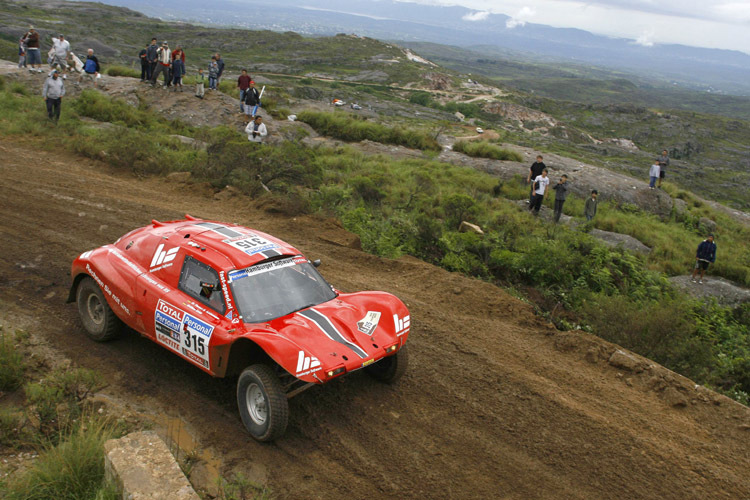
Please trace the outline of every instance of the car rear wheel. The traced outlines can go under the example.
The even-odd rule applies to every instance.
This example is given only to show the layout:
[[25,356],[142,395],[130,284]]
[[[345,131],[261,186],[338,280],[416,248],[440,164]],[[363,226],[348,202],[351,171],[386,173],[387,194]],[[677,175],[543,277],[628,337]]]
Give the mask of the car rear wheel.
[[272,441],[284,434],[288,421],[288,402],[278,377],[268,365],[256,364],[247,368],[240,374],[237,385],[237,399],[240,415],[244,425],[253,438],[262,442]]
[[99,342],[107,341],[117,337],[121,332],[123,324],[111,309],[106,301],[100,288],[94,280],[89,277],[84,277],[78,285],[76,298],[80,317],[85,330],[88,336],[92,339]]
[[396,354],[386,357],[375,363],[364,368],[367,374],[379,381],[390,384],[395,382],[401,378],[408,368],[408,351],[405,344]]

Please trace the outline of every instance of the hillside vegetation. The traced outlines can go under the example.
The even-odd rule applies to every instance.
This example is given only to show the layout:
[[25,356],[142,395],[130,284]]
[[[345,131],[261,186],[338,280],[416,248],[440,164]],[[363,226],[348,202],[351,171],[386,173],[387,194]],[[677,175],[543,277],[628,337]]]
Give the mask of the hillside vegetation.
[[[339,218],[346,228],[360,236],[364,250],[393,259],[407,253],[451,270],[503,285],[533,299],[540,311],[562,329],[584,328],[628,347],[746,403],[750,389],[750,310],[747,305],[735,309],[686,299],[671,287],[665,276],[688,271],[692,263],[692,250],[702,236],[698,219],[709,215],[721,225],[720,255],[714,272],[746,285],[750,284],[748,264],[750,229],[702,204],[688,193],[669,188],[689,202],[685,215],[665,221],[634,208],[604,203],[595,222],[576,230],[543,222],[519,208],[512,200],[525,198],[528,192],[520,181],[501,183],[488,174],[427,159],[395,160],[389,157],[364,154],[349,146],[310,148],[297,141],[285,141],[278,145],[249,144],[243,135],[228,128],[204,129],[157,117],[144,103],[139,109],[89,89],[70,101],[58,128],[46,127],[38,101],[18,83],[3,82],[0,103],[6,112],[0,119],[0,133],[13,136],[36,137],[139,174],[167,174],[175,168],[192,172],[193,178],[222,188],[230,184],[275,210],[291,214],[316,213]],[[592,226],[632,234],[654,248],[648,258],[605,246],[585,232]],[[565,204],[566,214],[581,217],[584,200],[573,197]],[[174,133],[205,141],[206,149],[195,149],[172,137]],[[458,231],[461,221],[476,223],[486,231],[484,236]],[[309,113],[309,121],[326,123],[334,120],[325,114]],[[109,128],[92,127],[84,118],[116,124]]]

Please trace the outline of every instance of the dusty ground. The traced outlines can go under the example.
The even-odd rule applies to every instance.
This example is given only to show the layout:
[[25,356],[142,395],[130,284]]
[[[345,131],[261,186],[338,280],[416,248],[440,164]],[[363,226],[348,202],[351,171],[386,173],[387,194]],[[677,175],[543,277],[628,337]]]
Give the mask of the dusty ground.
[[[182,418],[228,470],[240,468],[267,482],[280,498],[590,498],[729,499],[750,498],[750,410],[656,366],[636,361],[627,370],[607,363],[615,347],[583,333],[560,333],[532,315],[531,309],[493,286],[407,258],[396,261],[384,260],[335,243],[351,237],[332,222],[308,217],[285,218],[264,212],[247,198],[218,199],[205,187],[123,176],[100,164],[73,156],[39,151],[33,143],[17,143],[0,138],[0,234],[0,301],[41,320],[40,332],[54,348],[79,365],[99,370],[111,384],[107,390],[135,405]],[[236,222],[270,232],[294,243],[311,257],[323,259],[322,273],[342,290],[381,289],[397,294],[410,306],[414,325],[410,339],[412,362],[407,376],[395,387],[383,386],[358,373],[321,388],[315,388],[291,400],[291,419],[287,435],[274,444],[258,444],[246,435],[235,410],[232,382],[213,379],[151,342],[132,333],[112,343],[95,344],[83,336],[74,305],[65,304],[70,262],[81,252],[112,241],[130,229],[156,219],[174,219],[186,214]]]

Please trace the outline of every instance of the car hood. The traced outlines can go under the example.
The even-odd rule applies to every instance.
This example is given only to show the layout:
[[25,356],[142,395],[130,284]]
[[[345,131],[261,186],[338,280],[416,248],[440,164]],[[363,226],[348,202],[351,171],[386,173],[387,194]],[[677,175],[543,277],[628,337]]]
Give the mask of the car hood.
[[277,360],[288,371],[296,376],[318,366],[324,370],[345,366],[347,373],[386,356],[385,349],[395,343],[402,344],[409,333],[409,316],[405,306],[394,296],[381,292],[364,292],[357,294],[341,294],[335,299],[273,320],[267,325],[277,334],[297,346],[298,351],[293,359]]

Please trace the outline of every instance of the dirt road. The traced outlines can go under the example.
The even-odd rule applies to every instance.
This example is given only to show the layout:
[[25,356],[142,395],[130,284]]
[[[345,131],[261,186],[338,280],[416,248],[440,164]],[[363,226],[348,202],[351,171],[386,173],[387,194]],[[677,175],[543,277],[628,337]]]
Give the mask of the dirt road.
[[[331,222],[307,217],[287,218],[267,213],[246,198],[218,199],[204,186],[171,183],[158,179],[137,180],[80,157],[39,151],[36,145],[0,140],[0,301],[41,319],[40,328],[53,347],[80,365],[101,371],[110,384],[107,391],[135,404],[181,417],[195,429],[202,444],[213,448],[228,467],[241,466],[259,471],[279,498],[489,498],[750,499],[750,410],[654,366],[637,373],[613,367],[607,362],[615,347],[585,334],[557,332],[532,314],[530,308],[495,287],[410,259],[387,261],[335,243],[350,236]],[[291,418],[287,436],[273,444],[259,444],[248,438],[235,411],[232,382],[212,379],[151,342],[131,333],[112,343],[95,344],[83,336],[74,305],[66,305],[69,265],[80,252],[111,242],[128,230],[157,219],[176,219],[186,214],[245,224],[290,240],[312,258],[322,258],[321,272],[341,290],[382,289],[396,294],[409,305],[413,319],[410,371],[396,387],[383,386],[358,373],[321,388],[315,388],[291,400]]]

